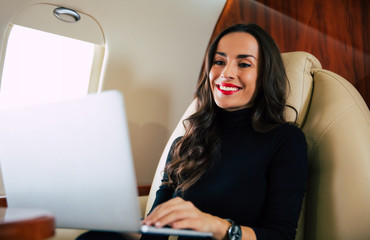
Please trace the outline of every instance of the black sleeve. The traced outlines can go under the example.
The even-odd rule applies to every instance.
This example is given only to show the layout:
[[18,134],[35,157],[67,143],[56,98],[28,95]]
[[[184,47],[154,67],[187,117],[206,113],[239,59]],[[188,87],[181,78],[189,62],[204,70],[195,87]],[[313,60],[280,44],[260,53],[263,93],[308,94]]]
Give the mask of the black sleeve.
[[274,155],[269,167],[267,174],[267,178],[269,186],[267,192],[267,199],[262,217],[262,223],[260,228],[254,228],[258,240],[263,240],[272,239],[276,240],[281,239],[295,239],[297,225],[301,209],[306,186],[308,165],[307,146],[304,134],[300,129],[292,126],[285,126],[279,129],[280,132],[274,140],[276,141]]
[[[150,212],[157,206],[171,199],[173,195],[174,191],[175,190],[171,188],[166,185],[162,184],[156,193],[156,197]],[[141,240],[167,240],[169,236],[163,235],[157,235],[143,234],[141,238]],[[177,138],[172,144],[171,148],[168,154],[166,162],[166,166],[172,159],[171,154],[172,150],[177,142],[181,139]],[[168,177],[166,172],[165,171],[162,179],[162,183],[168,180]]]

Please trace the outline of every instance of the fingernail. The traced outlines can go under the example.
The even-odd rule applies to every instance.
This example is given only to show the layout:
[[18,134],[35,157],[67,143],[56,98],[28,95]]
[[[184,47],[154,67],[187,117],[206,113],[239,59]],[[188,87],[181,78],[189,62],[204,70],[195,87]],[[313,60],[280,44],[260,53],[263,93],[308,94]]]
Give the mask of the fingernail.
[[157,227],[159,227],[161,225],[160,222],[156,222],[155,225]]

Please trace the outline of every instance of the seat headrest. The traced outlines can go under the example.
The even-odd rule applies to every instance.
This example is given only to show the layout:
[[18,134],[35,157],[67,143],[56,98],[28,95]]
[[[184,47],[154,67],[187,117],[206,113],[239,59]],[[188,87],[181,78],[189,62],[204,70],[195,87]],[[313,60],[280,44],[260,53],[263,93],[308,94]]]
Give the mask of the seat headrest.
[[[298,111],[297,122],[301,128],[302,127],[307,114],[312,93],[313,85],[313,69],[322,69],[321,64],[317,58],[311,54],[306,52],[299,51],[293,52],[282,53],[282,57],[285,67],[289,83],[288,93],[287,104],[294,107]],[[296,118],[296,114],[294,110],[287,108],[285,115],[288,121],[294,121]]]

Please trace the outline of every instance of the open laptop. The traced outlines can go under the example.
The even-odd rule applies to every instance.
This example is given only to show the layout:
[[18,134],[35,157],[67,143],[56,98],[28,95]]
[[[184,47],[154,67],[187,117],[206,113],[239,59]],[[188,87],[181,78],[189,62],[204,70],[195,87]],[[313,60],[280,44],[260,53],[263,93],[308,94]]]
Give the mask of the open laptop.
[[124,232],[140,232],[160,234],[207,237],[213,234],[188,230],[179,230],[168,228],[160,228],[141,226],[140,221],[141,214],[138,199],[137,187],[131,151],[126,114],[122,95],[117,91],[112,90],[96,94],[91,94],[84,98],[71,100],[50,104],[38,105],[4,110],[0,110],[0,162],[8,206],[12,208],[37,208],[50,211],[56,218],[56,227],[63,228],[88,229]]

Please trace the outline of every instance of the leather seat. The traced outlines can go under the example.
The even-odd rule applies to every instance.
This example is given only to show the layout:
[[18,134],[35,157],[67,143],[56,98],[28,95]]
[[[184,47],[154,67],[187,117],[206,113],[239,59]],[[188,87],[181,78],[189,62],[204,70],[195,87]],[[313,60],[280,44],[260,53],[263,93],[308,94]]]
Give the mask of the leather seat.
[[[311,54],[304,52],[291,52],[282,54],[290,85],[290,92],[287,102],[298,110],[298,124],[305,134],[308,145],[309,169],[309,176],[305,201],[301,215],[296,239],[313,240],[327,240],[370,239],[370,115],[368,107],[356,89],[347,81],[335,73],[322,69],[320,62]],[[154,200],[156,191],[160,185],[166,158],[173,140],[184,133],[182,121],[194,111],[195,99],[187,109],[168,141],[158,165],[146,206],[146,215],[150,209]],[[295,113],[288,109],[285,114],[289,120],[295,120]]]

